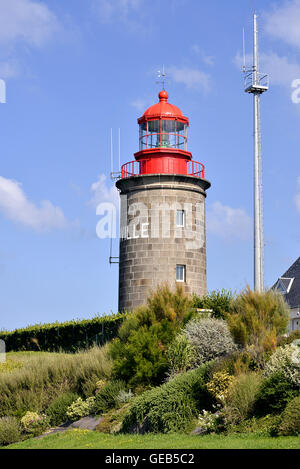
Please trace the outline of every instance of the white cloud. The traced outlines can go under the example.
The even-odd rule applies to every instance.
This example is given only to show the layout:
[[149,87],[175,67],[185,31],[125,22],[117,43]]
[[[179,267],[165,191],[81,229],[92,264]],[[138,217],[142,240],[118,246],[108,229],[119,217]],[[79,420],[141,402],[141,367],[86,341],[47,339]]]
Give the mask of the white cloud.
[[116,208],[119,206],[119,195],[118,191],[114,185],[109,186],[107,183],[107,178],[105,174],[100,174],[97,181],[92,184],[91,188],[92,198],[89,203],[96,207],[101,203],[106,202],[110,202],[114,204]]
[[7,218],[17,223],[27,226],[37,231],[48,231],[54,229],[63,229],[67,227],[68,223],[62,211],[59,207],[55,207],[52,203],[46,200],[41,202],[39,207],[29,200],[22,188],[20,183],[0,176],[0,212]]
[[168,68],[168,74],[172,79],[176,83],[184,84],[187,88],[194,89],[199,91],[208,92],[210,89],[211,80],[211,76],[201,70],[196,68],[182,67],[183,68],[173,66]]
[[130,105],[136,109],[138,110],[136,111],[142,112],[146,110],[149,105],[150,105],[148,100],[137,98],[137,99],[131,102]]
[[41,46],[57,31],[58,25],[58,20],[45,3],[34,0],[0,0],[0,44],[13,44],[20,40],[34,46]]
[[219,202],[216,202],[210,206],[207,211],[207,228],[210,233],[225,239],[235,239],[250,240],[252,231],[252,220],[243,209],[237,209],[226,206]]
[[284,56],[280,56],[275,53],[268,54],[262,54],[261,61],[261,71],[270,74],[270,80],[271,84],[277,85],[281,85],[290,87],[293,80],[300,77],[300,64],[294,62],[290,62],[288,58]]
[[198,44],[194,44],[191,48],[192,52],[193,52],[198,56],[200,57],[203,62],[207,65],[212,66],[215,64],[215,57],[206,55],[202,50]]
[[95,0],[94,5],[99,17],[100,21],[104,23],[119,21],[127,22],[131,21],[131,15],[134,13],[140,12],[143,0]]
[[264,15],[265,21],[265,29],[268,34],[275,38],[282,40],[288,44],[300,48],[300,30],[299,26],[300,22],[300,0],[291,0],[289,1],[285,1],[283,5],[274,8],[272,12],[268,13],[266,11]]
[[297,211],[300,212],[300,193],[299,193],[295,196],[295,200]]
[[3,79],[7,79],[15,77],[19,74],[19,66],[15,60],[10,60],[8,61],[0,61],[0,77]]

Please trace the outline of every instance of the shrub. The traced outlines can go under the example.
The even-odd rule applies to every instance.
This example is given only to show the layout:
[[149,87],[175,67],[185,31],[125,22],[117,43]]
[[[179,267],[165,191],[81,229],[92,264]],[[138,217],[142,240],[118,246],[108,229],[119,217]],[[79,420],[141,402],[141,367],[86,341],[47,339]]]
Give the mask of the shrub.
[[71,404],[73,404],[79,397],[79,395],[74,393],[69,392],[60,395],[52,402],[47,410],[47,415],[49,416],[51,425],[56,426],[62,424],[67,418],[67,414],[66,416],[67,411]]
[[227,433],[231,434],[236,433],[246,434],[249,433],[255,434],[261,436],[278,436],[278,429],[281,419],[281,415],[267,415],[259,418],[255,417],[250,418],[252,419],[247,419],[238,424],[233,425],[227,428]]
[[279,427],[279,435],[286,436],[296,436],[300,435],[300,396],[299,396],[290,401],[283,413],[281,423]]
[[167,361],[169,369],[169,375],[173,376],[180,373],[185,372],[190,369],[193,368],[196,362],[196,354],[195,349],[190,343],[187,338],[185,334],[179,334],[175,339],[169,347],[167,351]]
[[298,389],[281,373],[275,373],[268,378],[264,380],[262,384],[255,404],[254,413],[260,416],[270,414],[274,414],[281,413],[285,408],[288,402],[292,400],[296,396],[299,394],[299,389]]
[[107,356],[107,347],[100,348],[96,347],[88,351],[72,355],[63,354],[43,354],[26,358],[22,369],[18,369],[11,373],[0,374],[0,416],[11,416],[22,417],[26,411],[30,410],[41,414],[45,412],[53,400],[64,392],[72,392],[89,398],[94,393],[96,388],[95,384],[101,376],[106,377],[110,376],[111,366],[111,361]]
[[208,391],[205,382],[207,378],[209,368],[203,365],[202,367],[177,376],[159,387],[147,391],[133,400],[123,422],[122,431],[126,433],[144,433],[148,432],[157,433],[165,433],[181,431],[183,432],[190,429],[194,419],[198,416],[199,412],[203,410],[211,410],[215,400]]
[[260,375],[256,373],[251,373],[247,374],[242,374],[235,379],[231,386],[225,401],[225,419],[228,424],[237,424],[241,422],[251,415],[261,384],[262,379]]
[[85,400],[85,401],[81,398],[79,398],[69,406],[66,413],[67,417],[74,421],[78,419],[80,419],[94,413],[95,403],[95,397],[90,397]]
[[96,431],[108,434],[115,434],[120,432],[122,426],[122,422],[129,408],[129,404],[127,403],[120,408],[111,410],[103,416],[96,429]]
[[98,391],[95,400],[95,413],[100,414],[107,412],[108,410],[117,406],[119,402],[118,397],[121,392],[126,390],[126,384],[124,381],[116,380],[117,381],[112,381],[108,383]]
[[117,401],[121,404],[125,404],[129,402],[134,396],[133,392],[130,389],[129,391],[121,390],[118,395],[117,397]]
[[63,323],[45,324],[41,324],[9,332],[0,332],[0,337],[6,344],[6,351],[42,351],[57,352],[62,350],[65,352],[77,352],[80,350],[89,348],[95,345],[103,345],[111,340],[117,335],[118,328],[126,316],[124,312],[119,314],[104,316],[97,316],[91,319],[71,321]]
[[228,395],[230,388],[233,383],[234,379],[234,377],[230,375],[226,372],[224,371],[222,372],[216,372],[213,376],[212,380],[207,384],[207,388],[210,393],[219,401],[224,402],[224,401]]
[[210,369],[211,373],[210,379],[212,379],[214,373],[219,372],[226,372],[230,375],[234,375],[237,376],[241,374],[246,374],[249,372],[258,370],[251,355],[247,351],[243,350],[236,350],[228,355],[218,358],[218,360],[215,360]]
[[228,354],[234,351],[236,348],[225,321],[220,319],[206,318],[208,319],[194,319],[189,322],[188,323],[185,328],[185,333],[188,340],[194,348],[196,353],[196,360],[198,365]]
[[117,379],[121,379],[133,386],[141,385],[146,386],[160,384],[163,380],[168,369],[166,354],[167,349],[186,320],[190,318],[191,314],[191,300],[183,293],[183,289],[178,287],[174,294],[167,285],[163,285],[149,296],[147,305],[139,308],[126,319],[119,330],[119,338],[114,340],[111,344],[110,349],[110,354],[114,361],[113,370],[113,376]]
[[4,417],[0,418],[0,446],[3,446],[15,443],[21,440],[21,429],[19,423],[17,419],[13,417]]
[[294,344],[290,344],[283,347],[279,347],[273,354],[270,358],[266,365],[264,372],[264,376],[268,377],[276,373],[280,373],[284,375],[286,379],[295,385],[296,387],[300,388],[300,350],[298,346]]
[[289,320],[289,309],[281,295],[271,290],[265,293],[254,292],[248,287],[245,291],[240,294],[232,304],[231,311],[227,318],[230,330],[237,344],[245,348],[252,347],[251,350],[259,366],[263,368],[266,360],[266,354],[275,350],[277,343],[277,338],[286,332],[287,327]]
[[98,390],[100,390],[107,384],[105,380],[101,379],[103,380],[98,380],[95,385],[96,389],[95,393],[96,391],[96,393],[100,391]]
[[40,415],[35,412],[31,412],[29,411],[22,417],[21,422],[21,424],[25,432],[34,436],[37,436],[43,433],[49,426],[49,420],[47,416],[43,414],[44,415]]
[[204,410],[203,411],[199,416],[198,419],[197,426],[201,428],[203,434],[204,433],[209,433],[218,431],[220,415],[218,412],[214,413]]
[[282,346],[291,344],[292,343],[295,341],[300,339],[300,330],[295,330],[297,331],[294,331],[288,335],[287,335],[280,337],[278,345]]
[[234,300],[234,294],[230,291],[224,290],[217,290],[213,291],[207,295],[202,297],[199,297],[195,295],[193,297],[193,307],[200,309],[213,310],[212,316],[217,319],[226,319],[226,315],[230,312],[231,308],[232,301]]

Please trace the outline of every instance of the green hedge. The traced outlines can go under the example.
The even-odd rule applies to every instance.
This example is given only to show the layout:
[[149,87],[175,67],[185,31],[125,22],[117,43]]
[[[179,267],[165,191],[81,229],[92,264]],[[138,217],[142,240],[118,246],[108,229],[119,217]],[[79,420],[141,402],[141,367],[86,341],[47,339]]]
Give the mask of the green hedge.
[[97,316],[91,319],[83,320],[77,320],[62,323],[44,324],[37,325],[9,332],[0,332],[0,340],[4,341],[6,345],[6,351],[40,351],[55,352],[60,351],[69,352],[73,352],[90,347],[94,345],[102,345],[116,337],[120,325],[126,316],[126,312],[108,316]]
[[216,403],[214,398],[207,389],[206,384],[208,377],[211,364],[206,364],[195,370],[181,374],[162,385],[145,392],[136,398],[131,405],[128,413],[124,418],[121,431],[125,433],[162,433],[185,432],[189,430],[194,419],[198,417],[200,411],[204,410],[212,410],[212,406]]

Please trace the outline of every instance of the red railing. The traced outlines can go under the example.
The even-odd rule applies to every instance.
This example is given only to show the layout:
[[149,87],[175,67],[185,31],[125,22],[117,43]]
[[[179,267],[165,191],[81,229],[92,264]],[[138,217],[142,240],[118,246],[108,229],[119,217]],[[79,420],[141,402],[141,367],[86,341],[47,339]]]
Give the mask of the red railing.
[[193,176],[196,177],[203,179],[205,179],[205,167],[202,163],[198,162],[191,160],[193,161],[187,161],[187,175]]
[[141,174],[140,169],[140,162],[138,161],[132,161],[123,165],[121,169],[121,174],[123,179],[126,178],[127,178],[140,175]]
[[[121,171],[121,175],[122,179],[141,175],[149,173],[145,169],[146,159],[141,161],[132,161],[127,163],[122,166]],[[194,161],[186,161],[187,164],[186,169],[186,175],[196,177],[203,179],[205,178],[205,167],[202,163]],[[166,174],[174,174],[171,170]]]

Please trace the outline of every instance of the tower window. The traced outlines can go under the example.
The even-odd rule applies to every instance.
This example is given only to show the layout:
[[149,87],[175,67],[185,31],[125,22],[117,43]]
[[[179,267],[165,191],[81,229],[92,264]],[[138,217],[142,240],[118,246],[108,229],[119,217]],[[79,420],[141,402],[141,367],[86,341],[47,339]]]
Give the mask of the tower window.
[[176,281],[179,282],[185,282],[186,280],[186,266],[184,265],[177,265],[176,268]]
[[184,227],[185,225],[185,214],[184,210],[177,210],[176,217],[176,223],[177,227]]

